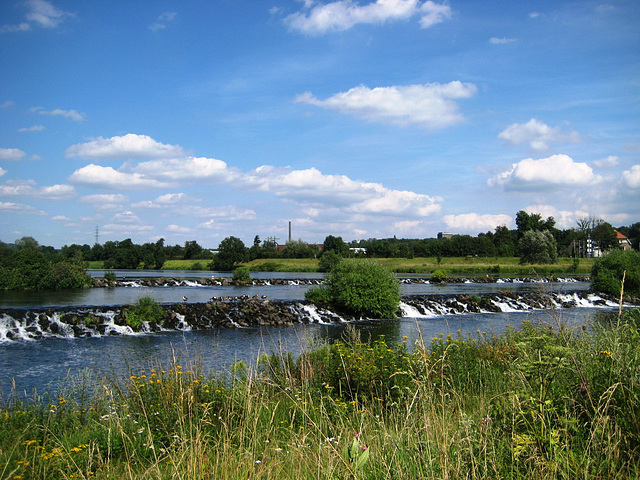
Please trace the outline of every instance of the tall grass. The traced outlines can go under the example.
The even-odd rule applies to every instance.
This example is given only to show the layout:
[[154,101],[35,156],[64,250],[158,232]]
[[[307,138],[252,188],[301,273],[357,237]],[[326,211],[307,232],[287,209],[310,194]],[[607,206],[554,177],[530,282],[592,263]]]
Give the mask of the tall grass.
[[497,337],[480,333],[473,337],[440,336],[408,346],[405,339],[392,343],[381,337],[365,342],[354,329],[338,343],[308,347],[297,359],[284,351],[261,356],[252,367],[238,362],[225,375],[202,372],[196,363],[178,363],[132,372],[114,380],[94,379],[88,371],[70,380],[55,396],[6,401],[0,412],[0,479],[138,478],[241,479],[279,478],[514,479],[637,478],[640,474],[640,311],[634,310],[603,318],[586,330],[525,324],[521,330],[511,329]]

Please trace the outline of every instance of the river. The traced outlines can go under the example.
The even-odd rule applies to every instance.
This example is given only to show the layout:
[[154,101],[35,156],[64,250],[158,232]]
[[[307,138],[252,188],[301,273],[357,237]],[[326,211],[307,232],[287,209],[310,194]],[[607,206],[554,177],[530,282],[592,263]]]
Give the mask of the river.
[[[250,365],[263,353],[290,351],[295,354],[319,342],[332,342],[343,334],[347,324],[300,323],[290,326],[274,327],[175,331],[81,338],[56,337],[37,340],[0,341],[0,396],[5,398],[11,393],[27,398],[35,392],[55,391],[69,378],[86,369],[101,378],[108,376],[123,378],[140,370],[168,366],[174,360],[185,366],[196,362],[206,372],[225,372],[231,364],[241,360]],[[302,300],[309,285],[294,280],[287,285],[265,285],[244,287],[198,286],[197,277],[210,276],[212,272],[161,272],[117,271],[118,279],[129,281],[131,286],[112,288],[99,288],[62,292],[0,292],[0,307],[29,308],[100,305],[104,306],[134,303],[139,297],[148,295],[163,303],[181,302],[184,295],[191,302],[205,302],[216,295],[265,295],[272,300]],[[518,327],[526,320],[555,324],[561,322],[570,325],[587,324],[600,308],[595,308],[589,303],[579,308],[524,311],[509,311],[498,313],[468,313],[453,315],[420,315],[407,308],[403,317],[392,320],[363,320],[352,323],[361,333],[364,338],[384,335],[389,343],[400,342],[405,335],[410,345],[422,337],[427,343],[440,334],[476,335],[479,331],[498,336],[510,325]],[[403,295],[476,294],[504,291],[519,293],[535,290],[569,292],[589,290],[589,283],[569,281],[541,283],[512,280],[502,283],[460,283],[441,285],[405,280],[402,286]],[[160,274],[182,280],[184,285],[172,287],[139,287],[135,280],[150,276],[156,277]],[[255,278],[280,278],[319,279],[318,274],[266,274],[251,275]]]

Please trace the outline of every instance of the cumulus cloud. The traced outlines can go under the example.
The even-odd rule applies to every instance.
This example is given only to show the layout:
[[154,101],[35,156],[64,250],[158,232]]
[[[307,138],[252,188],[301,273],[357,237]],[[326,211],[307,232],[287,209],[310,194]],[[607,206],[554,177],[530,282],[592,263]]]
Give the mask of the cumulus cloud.
[[187,156],[181,158],[152,160],[139,163],[134,169],[134,171],[153,178],[162,179],[169,181],[186,180],[202,180],[229,181],[238,176],[238,172],[234,169],[230,169],[225,162],[212,158]]
[[183,227],[173,224],[169,224],[165,229],[170,232],[177,233],[187,233],[191,231],[191,229],[187,227]]
[[510,215],[498,214],[494,215],[490,214],[485,214],[467,213],[469,214],[451,215],[447,215],[442,218],[442,220],[448,228],[458,231],[462,231],[466,232],[471,231],[475,232],[493,230],[497,227],[503,225],[510,227],[513,226],[513,219]]
[[164,208],[168,206],[181,204],[187,200],[187,196],[183,193],[169,193],[158,197],[152,201],[142,201],[134,204],[131,206],[138,208],[138,207],[147,208]]
[[37,112],[42,115],[56,116],[60,116],[71,119],[73,121],[79,122],[85,120],[85,114],[72,109],[70,110],[56,109],[49,111],[42,109],[42,107],[34,107],[32,110]]
[[22,214],[45,215],[47,214],[42,211],[37,210],[33,207],[24,204],[9,202],[0,202],[0,212],[9,213]]
[[633,165],[630,170],[627,170],[622,173],[622,181],[627,187],[632,189],[636,189],[640,188],[640,164],[636,165]]
[[182,147],[158,142],[146,135],[127,134],[123,136],[115,136],[107,139],[100,137],[96,138],[84,143],[73,145],[65,151],[66,157],[77,157],[95,160],[110,159],[133,158],[163,158],[180,157],[186,155]]
[[168,22],[172,22],[177,14],[177,12],[168,11],[162,13],[157,19],[149,28],[151,31],[156,32],[165,28],[166,28]]
[[371,89],[365,86],[358,86],[347,91],[338,93],[324,100],[319,100],[309,92],[296,96],[296,103],[304,103],[349,114],[370,121],[396,124],[402,126],[415,124],[428,129],[439,129],[460,123],[465,119],[459,111],[458,104],[453,100],[472,97],[477,91],[476,85],[454,81],[446,84],[433,83],[403,86],[379,87]]
[[130,200],[126,195],[120,194],[94,194],[92,195],[86,195],[81,197],[80,200],[84,202],[91,203],[124,203]]
[[567,132],[563,132],[557,127],[551,127],[533,118],[524,124],[512,124],[499,134],[498,137],[510,144],[517,145],[524,143],[528,143],[530,148],[534,151],[543,151],[548,150],[551,144],[576,143],[582,141],[580,136],[576,131]]
[[397,20],[405,20],[415,16],[420,16],[420,24],[422,28],[427,28],[451,18],[452,12],[448,5],[436,3],[430,0],[421,3],[417,0],[379,0],[364,5],[360,5],[349,0],[341,0],[330,3],[315,5],[311,2],[305,2],[305,10],[297,12],[285,18],[285,23],[295,30],[309,34],[321,34],[331,31],[345,31],[358,24],[382,24],[388,21]]
[[25,157],[26,153],[21,150],[13,148],[0,148],[0,160],[13,160],[11,161],[19,160]]
[[93,164],[90,164],[75,171],[69,178],[72,183],[85,185],[89,185],[102,188],[134,188],[158,188],[165,187],[168,185],[154,179],[148,178],[141,174],[137,173],[127,173],[118,171],[110,167],[105,167]]
[[34,181],[10,181],[0,186],[0,196],[9,196],[32,197],[51,199],[52,200],[68,198],[75,196],[75,188],[71,185],[61,185],[59,184],[37,188]]
[[7,173],[7,170],[4,169],[0,167],[0,177],[1,177]]
[[560,154],[537,160],[530,158],[525,159],[513,164],[511,168],[491,178],[487,182],[489,186],[503,186],[508,189],[515,189],[530,186],[534,187],[543,186],[584,185],[590,185],[601,181],[602,177],[594,174],[592,168],[585,163],[579,162],[574,162],[572,158],[566,155]]
[[355,181],[344,175],[325,175],[315,168],[300,170],[262,166],[247,174],[243,179],[244,183],[261,191],[268,191],[281,198],[295,201],[302,204],[318,204],[344,208],[354,213],[371,214],[388,214],[409,215],[422,217],[436,213],[440,210],[442,198],[406,191],[389,190],[380,184]]
[[51,217],[51,220],[54,221],[68,221],[72,220],[68,217],[63,215],[58,215]]
[[599,160],[594,161],[593,164],[595,167],[602,168],[610,168],[618,165],[619,163],[619,158],[620,157],[611,155],[607,157]]

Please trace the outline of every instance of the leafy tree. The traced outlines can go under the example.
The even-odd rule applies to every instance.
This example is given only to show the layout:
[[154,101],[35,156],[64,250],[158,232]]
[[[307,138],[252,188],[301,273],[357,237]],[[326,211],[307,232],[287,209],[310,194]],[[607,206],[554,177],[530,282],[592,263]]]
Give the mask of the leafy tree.
[[218,253],[214,257],[210,265],[213,270],[224,271],[231,271],[240,264],[248,260],[248,254],[247,249],[242,240],[234,236],[230,236],[221,241],[218,248]]
[[324,252],[320,258],[318,265],[318,270],[321,272],[329,272],[335,268],[339,263],[342,258],[339,254],[334,251],[330,250]]
[[186,241],[184,246],[183,259],[194,259],[199,258],[203,250],[203,249],[194,239],[193,241]]
[[619,295],[621,290],[623,275],[625,279],[624,288],[624,292],[629,295],[640,296],[640,253],[632,250],[625,251],[619,250],[614,250],[605,256],[595,260],[591,274],[592,287],[595,291],[607,293],[615,295]]
[[33,237],[27,236],[25,236],[18,239],[15,242],[16,247],[21,250],[24,249],[38,249],[40,245],[39,244]]
[[522,264],[526,263],[535,264],[544,264],[555,263],[557,260],[557,248],[555,238],[547,231],[527,230],[519,241],[520,263]]
[[515,236],[505,225],[496,227],[493,239],[494,244],[497,250],[497,255],[505,257],[512,257],[517,255],[517,250]]
[[317,256],[320,250],[316,247],[312,247],[305,242],[301,239],[297,240],[288,241],[282,255],[286,258],[313,258]]
[[349,248],[347,244],[343,241],[342,237],[337,237],[330,235],[325,238],[323,245],[323,254],[327,252],[333,252],[342,257],[345,257],[349,252]]
[[615,230],[612,225],[603,221],[594,227],[591,235],[594,243],[600,250],[602,252],[610,250],[619,246],[619,244]]
[[516,221],[518,236],[521,238],[527,230],[542,231],[546,230],[551,232],[554,228],[556,223],[554,217],[549,217],[543,222],[541,215],[537,213],[533,214],[529,214],[521,209],[516,215]]
[[[324,286],[311,289],[307,299],[318,298],[330,298],[331,303],[357,315],[363,315],[373,318],[395,318],[401,297],[399,282],[390,270],[374,261],[357,259],[342,259],[328,275]],[[313,291],[318,289],[328,289],[328,294]]]

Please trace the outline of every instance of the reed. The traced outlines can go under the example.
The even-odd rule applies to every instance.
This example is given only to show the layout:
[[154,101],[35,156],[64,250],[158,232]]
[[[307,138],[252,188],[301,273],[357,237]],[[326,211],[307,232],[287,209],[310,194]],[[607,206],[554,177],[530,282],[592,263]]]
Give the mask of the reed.
[[196,361],[174,361],[110,379],[95,379],[88,370],[68,380],[55,394],[23,400],[13,397],[4,401],[0,414],[0,479],[151,478],[229,479],[314,478],[476,479],[638,478],[640,474],[640,311],[634,310],[602,317],[586,330],[526,323],[520,331],[510,327],[504,335],[440,336],[407,345],[406,338],[392,343],[381,337],[369,341],[361,339],[354,328],[336,344],[311,345],[296,358],[284,351],[261,356],[254,365],[236,364],[227,372],[203,372]]

